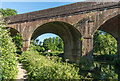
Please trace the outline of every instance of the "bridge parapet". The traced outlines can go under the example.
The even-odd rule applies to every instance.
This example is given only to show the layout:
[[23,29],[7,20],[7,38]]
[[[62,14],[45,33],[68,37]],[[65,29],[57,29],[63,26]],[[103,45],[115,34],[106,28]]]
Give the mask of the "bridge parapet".
[[59,17],[67,16],[71,15],[71,16],[76,14],[80,14],[87,13],[92,11],[96,12],[95,11],[108,9],[110,8],[119,7],[118,3],[116,2],[103,2],[105,3],[99,2],[101,3],[93,2],[79,2],[77,3],[76,3],[68,5],[57,7],[43,10],[31,12],[29,13],[21,14],[17,15],[4,18],[6,22],[7,21],[10,21],[7,23],[11,24],[10,23],[22,22],[27,21],[33,21],[37,19],[49,19]]

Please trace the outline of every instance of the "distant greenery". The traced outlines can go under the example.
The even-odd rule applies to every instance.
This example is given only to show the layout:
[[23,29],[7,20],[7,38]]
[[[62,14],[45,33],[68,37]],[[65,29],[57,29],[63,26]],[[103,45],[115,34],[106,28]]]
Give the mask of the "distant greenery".
[[43,44],[43,48],[44,46],[45,50],[49,50],[54,51],[58,50],[59,51],[63,51],[64,49],[63,41],[62,40],[60,37],[52,37],[54,38],[50,38],[44,39]]
[[59,37],[55,37],[51,38],[48,38],[44,39],[43,44],[41,42],[37,42],[40,40],[32,41],[31,42],[31,48],[29,49],[35,50],[33,51],[44,52],[50,50],[51,50],[51,52],[57,51],[61,51],[62,53],[64,50],[64,45],[62,39]]
[[4,81],[6,79],[15,79],[18,72],[17,63],[16,55],[15,51],[16,53],[16,48],[14,43],[12,42],[12,38],[11,38],[9,33],[7,32],[9,31],[4,28],[4,24],[0,24],[0,58],[1,56],[0,61],[0,65],[1,63],[0,68],[0,75],[1,73],[0,78],[1,79]]

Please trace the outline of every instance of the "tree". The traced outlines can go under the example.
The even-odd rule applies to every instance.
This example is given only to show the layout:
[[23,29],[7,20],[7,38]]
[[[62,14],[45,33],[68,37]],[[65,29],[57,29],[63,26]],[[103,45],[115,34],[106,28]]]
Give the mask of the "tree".
[[101,54],[113,54],[117,53],[117,42],[115,38],[109,34],[105,32],[101,31],[96,31],[96,33],[94,35],[94,44],[93,49],[94,53]]
[[94,35],[94,39],[93,44],[94,42],[93,49],[94,53],[98,53],[99,50],[100,52],[100,31],[96,31],[96,33]]
[[47,52],[47,50],[51,50],[50,49],[49,39],[44,39],[43,46]]
[[16,10],[7,8],[6,10],[2,8],[1,7],[0,12],[4,18],[5,17],[15,15],[17,14],[17,11]]
[[57,47],[59,43],[59,37],[56,37],[56,42],[55,43]]
[[61,38],[59,38],[59,43],[57,47],[59,48],[59,51],[63,51],[64,50],[64,46],[63,42]]
[[50,50],[53,51],[63,51],[64,49],[64,45],[62,39],[59,37],[55,37],[51,38],[48,38],[44,39],[43,44],[43,45],[37,41],[40,41],[38,40],[34,41],[36,42],[32,41],[31,45],[31,49],[34,50],[39,51],[37,52],[42,52]]
[[117,43],[116,39],[112,36],[110,34],[106,33],[105,35],[106,37],[106,41],[107,45],[106,43],[107,47],[106,45],[107,51],[106,49],[107,53],[108,54],[113,54],[117,53]]

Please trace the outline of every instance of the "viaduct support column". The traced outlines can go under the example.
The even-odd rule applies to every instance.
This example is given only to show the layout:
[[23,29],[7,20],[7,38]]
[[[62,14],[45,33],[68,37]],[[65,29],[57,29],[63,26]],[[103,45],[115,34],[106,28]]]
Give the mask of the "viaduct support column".
[[23,40],[23,51],[26,51],[28,48],[30,44],[30,40]]
[[81,69],[82,68],[86,70],[92,70],[93,68],[93,35],[89,35],[91,36],[83,36],[82,39],[82,54],[80,62]]

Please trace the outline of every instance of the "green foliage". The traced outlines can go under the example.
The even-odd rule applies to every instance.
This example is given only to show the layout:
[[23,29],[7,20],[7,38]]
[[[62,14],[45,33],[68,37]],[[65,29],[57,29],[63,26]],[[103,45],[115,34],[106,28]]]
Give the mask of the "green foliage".
[[97,55],[101,54],[99,55],[104,54],[108,54],[108,55],[112,54],[116,54],[117,52],[117,42],[115,38],[109,34],[102,31],[97,31],[94,36],[94,44],[93,49],[95,55],[96,52]]
[[45,48],[42,46],[40,45],[42,44],[38,44],[38,41],[36,45],[34,40],[31,40],[30,49],[30,50],[35,51],[41,52],[45,52]]
[[93,70],[93,63],[92,65],[93,61],[92,59],[85,56],[84,56],[80,58],[79,67],[80,69],[85,70]]
[[12,41],[12,37],[11,39],[9,32],[8,34],[8,30],[2,29],[3,28],[1,24],[0,26],[0,52],[1,56],[0,60],[1,66],[1,72],[2,76],[0,78],[4,79],[2,80],[7,79],[15,79],[16,76],[18,71],[17,66],[17,62],[16,55],[15,51],[16,53],[16,48],[13,42]]
[[95,80],[96,79],[102,79],[100,80],[112,79],[113,80],[118,79],[118,75],[115,71],[115,67],[114,67],[111,65],[109,65],[105,63],[106,64],[95,62],[94,61],[94,65],[95,69],[94,67],[94,73],[92,73],[92,74]]
[[29,77],[33,80],[38,79],[53,79],[51,80],[58,79],[78,79],[83,78],[82,76],[78,75],[78,73],[79,69],[75,67],[71,64],[66,63],[68,62],[62,63],[61,60],[59,58],[52,56],[54,57],[47,56],[43,56],[38,54],[38,52],[31,51],[27,51],[25,52],[24,52],[20,58],[20,60],[25,66],[25,68],[28,72]]
[[36,51],[36,46],[33,39],[32,41],[31,39],[30,46],[29,50]]
[[14,42],[15,42],[15,44],[17,48],[17,50],[22,50],[23,42],[22,37],[20,33],[16,33],[18,34],[12,37]]
[[40,40],[31,40],[30,50],[37,51],[42,53],[46,51],[47,52],[49,50],[51,50],[51,52],[56,52],[56,51],[60,52],[58,51],[63,52],[64,50],[64,45],[62,39],[58,37],[55,38],[55,37],[51,38],[48,38],[44,39],[43,44],[43,46],[41,42],[38,41]]
[[62,39],[59,37],[55,37],[57,38],[53,37],[53,38],[50,38],[44,39],[43,46],[47,52],[47,50],[56,51],[63,51],[64,49],[64,45]]
[[1,7],[0,12],[4,18],[5,17],[15,15],[17,14],[17,11],[16,10],[7,8],[6,10],[2,8]]

